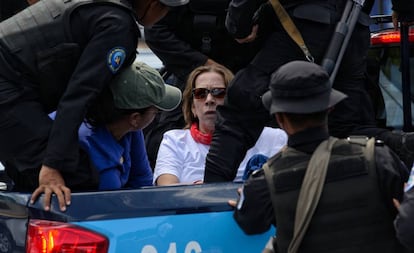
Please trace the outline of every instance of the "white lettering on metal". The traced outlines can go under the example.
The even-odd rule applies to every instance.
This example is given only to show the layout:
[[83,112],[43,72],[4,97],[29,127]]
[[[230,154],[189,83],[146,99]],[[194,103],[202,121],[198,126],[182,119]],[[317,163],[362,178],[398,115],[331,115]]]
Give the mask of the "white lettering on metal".
[[190,241],[187,245],[185,249],[185,253],[200,253],[202,252],[201,247],[198,242],[194,241]]
[[151,245],[145,245],[141,251],[141,253],[157,253],[157,251],[155,247]]
[[[186,244],[186,245],[184,253],[201,253],[202,251],[202,249],[200,245],[197,241],[191,241]],[[142,248],[141,253],[158,253],[158,252],[155,246],[151,245],[146,245]],[[171,242],[169,245],[169,247],[167,253],[177,253],[177,246],[175,242]]]

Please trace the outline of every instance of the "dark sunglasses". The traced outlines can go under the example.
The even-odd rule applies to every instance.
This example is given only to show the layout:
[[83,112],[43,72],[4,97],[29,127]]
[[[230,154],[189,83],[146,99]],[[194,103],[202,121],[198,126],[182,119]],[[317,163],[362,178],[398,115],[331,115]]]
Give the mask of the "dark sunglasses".
[[224,98],[226,94],[226,88],[214,88],[210,90],[206,88],[194,88],[192,91],[193,97],[196,99],[204,99],[208,96],[209,92],[214,98]]

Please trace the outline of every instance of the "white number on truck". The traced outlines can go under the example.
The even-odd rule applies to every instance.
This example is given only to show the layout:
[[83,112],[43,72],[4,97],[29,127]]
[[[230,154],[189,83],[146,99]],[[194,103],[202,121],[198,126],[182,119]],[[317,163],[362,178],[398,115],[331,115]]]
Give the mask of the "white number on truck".
[[[201,253],[202,251],[200,244],[196,241],[191,241],[187,243],[184,253]],[[158,252],[155,246],[151,245],[146,245],[142,248],[141,253],[158,253]],[[169,247],[167,253],[177,253],[177,246],[175,242],[171,242],[169,245]]]

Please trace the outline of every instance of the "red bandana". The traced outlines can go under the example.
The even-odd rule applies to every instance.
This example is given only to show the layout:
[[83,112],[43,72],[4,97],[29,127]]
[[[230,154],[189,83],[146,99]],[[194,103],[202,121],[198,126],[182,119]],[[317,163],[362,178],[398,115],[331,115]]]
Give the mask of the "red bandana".
[[202,133],[198,128],[198,126],[196,122],[192,123],[192,124],[190,129],[191,135],[196,142],[201,143],[206,145],[210,145],[212,140],[212,134],[210,134]]

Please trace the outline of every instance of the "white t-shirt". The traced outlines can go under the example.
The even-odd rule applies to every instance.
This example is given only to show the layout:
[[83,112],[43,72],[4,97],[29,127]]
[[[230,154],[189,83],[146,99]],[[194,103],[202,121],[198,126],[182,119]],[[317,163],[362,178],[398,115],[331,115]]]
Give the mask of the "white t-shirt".
[[[170,174],[174,175],[179,179],[180,183],[187,183],[191,184],[199,180],[203,181],[204,177],[205,158],[206,158],[210,145],[207,145],[195,142],[192,137],[189,129],[171,130],[165,132],[158,152],[154,173],[154,183],[159,176],[163,174]],[[250,148],[239,167],[235,181],[241,181],[248,160],[255,154],[261,154],[270,157],[277,153],[287,142],[287,135],[283,130],[269,127],[265,127],[254,147]]]

